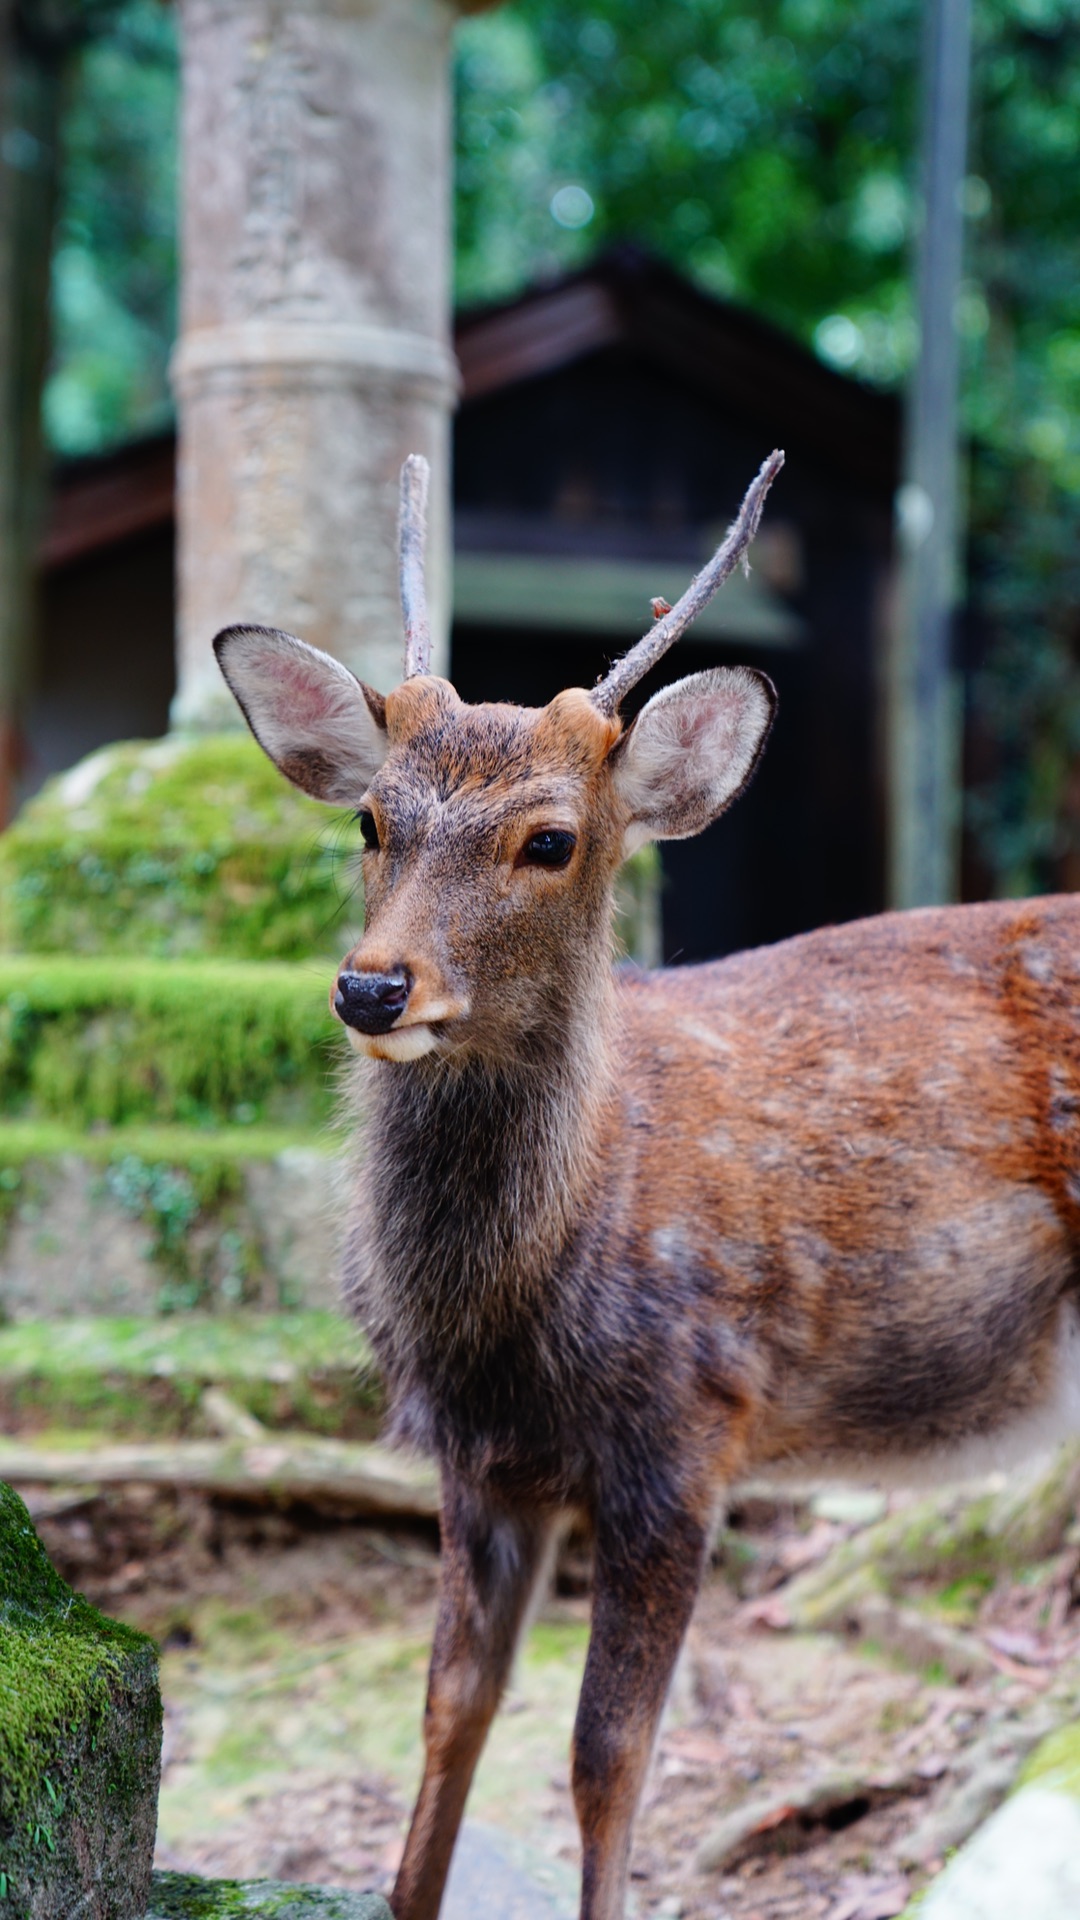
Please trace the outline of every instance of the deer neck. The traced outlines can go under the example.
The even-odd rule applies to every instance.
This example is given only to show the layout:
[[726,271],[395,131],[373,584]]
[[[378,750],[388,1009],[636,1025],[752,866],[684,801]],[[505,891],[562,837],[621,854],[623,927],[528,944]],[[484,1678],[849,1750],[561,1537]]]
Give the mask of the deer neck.
[[376,1068],[369,1086],[362,1181],[366,1196],[368,1287],[399,1312],[422,1319],[431,1331],[457,1335],[475,1313],[491,1331],[542,1288],[585,1218],[596,1190],[600,1147],[614,1095],[612,1031],[614,992],[607,966],[571,1009],[559,1009],[511,1062],[431,1060]]

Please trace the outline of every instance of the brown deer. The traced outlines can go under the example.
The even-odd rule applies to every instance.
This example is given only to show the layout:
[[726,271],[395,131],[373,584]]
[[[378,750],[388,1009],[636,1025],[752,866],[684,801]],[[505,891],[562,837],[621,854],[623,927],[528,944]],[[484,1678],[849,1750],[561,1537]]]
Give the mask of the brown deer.
[[726,1487],[746,1471],[945,1472],[976,1454],[1049,1436],[1077,1412],[1080,1215],[1080,901],[1070,898],[923,910],[825,930],[719,963],[649,974],[612,970],[613,881],[621,861],[642,842],[700,832],[742,791],[760,757],[775,706],[770,681],[751,669],[702,672],[664,688],[624,727],[619,704],[745,551],[782,455],[764,465],[724,546],[685,596],[593,691],[564,690],[542,709],[463,704],[447,681],[428,675],[420,559],[422,471],[406,465],[402,538],[407,678],[384,697],[296,638],[237,626],[215,642],[225,675],[267,754],[306,793],[360,812],[368,926],[336,978],[331,1001],[362,1061],[367,1149],[356,1170],[346,1287],[386,1372],[394,1433],[435,1454],[443,1474],[441,1593],[425,1715],[426,1768],[392,1902],[398,1920],[436,1917],[469,1784],[555,1531],[569,1510],[587,1515],[596,1541],[592,1630],[573,1743],[573,1791],[583,1839],[582,1920],[622,1915],[633,1820],[660,1714]]

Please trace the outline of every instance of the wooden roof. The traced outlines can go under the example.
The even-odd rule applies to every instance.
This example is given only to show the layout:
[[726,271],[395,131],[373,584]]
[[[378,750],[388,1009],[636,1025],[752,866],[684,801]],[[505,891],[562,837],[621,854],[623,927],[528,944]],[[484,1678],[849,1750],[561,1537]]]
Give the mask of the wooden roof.
[[829,463],[889,497],[897,484],[902,414],[897,399],[825,367],[804,345],[749,310],[704,294],[676,272],[632,247],[606,254],[580,272],[507,304],[458,316],[454,338],[463,379],[463,404],[613,345],[629,348],[705,389],[731,413],[752,420],[765,442],[781,445],[796,438],[816,445]]

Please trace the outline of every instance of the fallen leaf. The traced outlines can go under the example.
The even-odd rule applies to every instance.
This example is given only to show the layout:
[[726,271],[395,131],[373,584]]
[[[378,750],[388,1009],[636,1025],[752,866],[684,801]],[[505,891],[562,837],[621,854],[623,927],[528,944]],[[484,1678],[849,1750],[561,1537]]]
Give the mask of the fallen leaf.
[[1060,1656],[1042,1645],[1031,1632],[1001,1628],[993,1628],[986,1631],[983,1637],[990,1648],[1028,1666],[1055,1666]]
[[748,1603],[741,1611],[741,1621],[752,1626],[762,1626],[777,1631],[789,1630],[791,1623],[791,1619],[783,1600],[774,1596],[767,1596]]
[[706,1732],[694,1729],[675,1729],[665,1737],[663,1744],[664,1752],[671,1752],[680,1760],[690,1765],[715,1767],[725,1764],[730,1758],[729,1749],[722,1741]]
[[906,1877],[898,1876],[885,1881],[872,1882],[845,1894],[838,1905],[829,1910],[825,1920],[893,1920],[902,1913],[909,1900],[909,1883]]

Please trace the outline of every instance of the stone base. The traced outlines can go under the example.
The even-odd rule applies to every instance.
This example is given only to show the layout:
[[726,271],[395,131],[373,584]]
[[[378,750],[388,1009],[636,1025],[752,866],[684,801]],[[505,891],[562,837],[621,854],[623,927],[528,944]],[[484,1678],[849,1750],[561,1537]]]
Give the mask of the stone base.
[[138,1315],[214,1310],[311,1308],[333,1310],[339,1305],[338,1262],[341,1172],[333,1155],[269,1129],[125,1129],[79,1138],[58,1128],[0,1124],[0,1323],[86,1314]]

